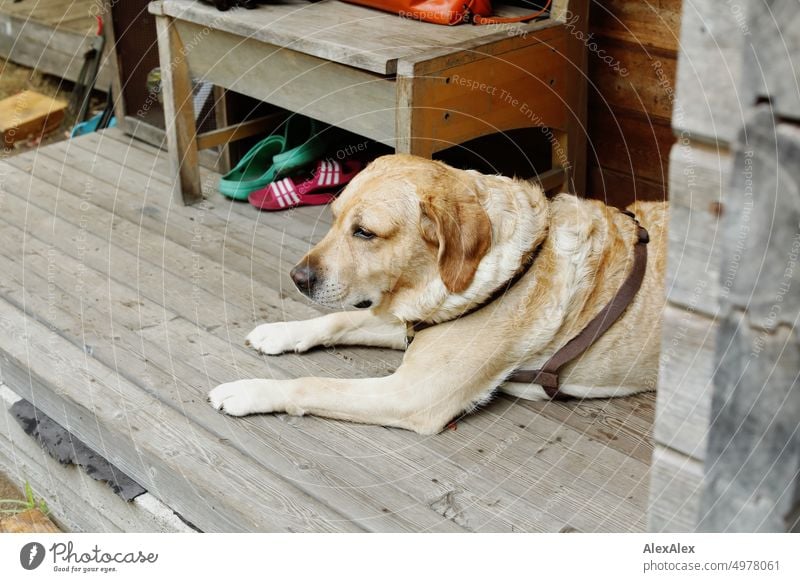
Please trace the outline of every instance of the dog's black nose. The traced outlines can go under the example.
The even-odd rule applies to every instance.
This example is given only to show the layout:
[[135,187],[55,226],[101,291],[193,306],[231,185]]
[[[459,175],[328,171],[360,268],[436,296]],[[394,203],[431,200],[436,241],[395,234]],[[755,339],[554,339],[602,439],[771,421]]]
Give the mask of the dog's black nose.
[[291,270],[290,275],[297,288],[306,295],[310,295],[317,279],[315,271],[311,267],[306,264],[299,264]]

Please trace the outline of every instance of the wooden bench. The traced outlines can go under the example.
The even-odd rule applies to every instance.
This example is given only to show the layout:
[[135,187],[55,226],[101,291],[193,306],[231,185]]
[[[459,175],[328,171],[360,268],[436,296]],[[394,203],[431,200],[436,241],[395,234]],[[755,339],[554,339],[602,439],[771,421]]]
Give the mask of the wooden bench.
[[[188,205],[203,199],[197,151],[264,132],[275,126],[275,119],[262,118],[197,136],[192,108],[191,78],[198,78],[368,137],[406,153],[429,157],[437,152],[484,135],[527,127],[541,127],[552,145],[552,170],[539,176],[545,188],[584,193],[585,168],[586,52],[579,33],[587,31],[588,0],[555,0],[549,19],[527,24],[446,27],[416,21],[335,0],[310,3],[294,0],[253,10],[217,11],[212,7],[188,0],[163,0],[149,4],[157,22],[168,143],[177,199]],[[526,8],[502,7],[501,15],[522,14]]]

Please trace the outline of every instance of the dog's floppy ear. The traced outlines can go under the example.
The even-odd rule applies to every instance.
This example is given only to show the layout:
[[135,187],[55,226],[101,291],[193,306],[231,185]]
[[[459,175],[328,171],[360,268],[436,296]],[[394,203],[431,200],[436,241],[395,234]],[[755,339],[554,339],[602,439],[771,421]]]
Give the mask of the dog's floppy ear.
[[455,194],[449,191],[439,190],[432,192],[428,192],[421,202],[422,218],[422,230],[424,238],[430,242],[438,245],[438,264],[440,275],[446,287],[450,292],[459,293],[467,289],[473,280],[479,264],[491,245],[491,224],[488,216],[473,192],[466,192]]

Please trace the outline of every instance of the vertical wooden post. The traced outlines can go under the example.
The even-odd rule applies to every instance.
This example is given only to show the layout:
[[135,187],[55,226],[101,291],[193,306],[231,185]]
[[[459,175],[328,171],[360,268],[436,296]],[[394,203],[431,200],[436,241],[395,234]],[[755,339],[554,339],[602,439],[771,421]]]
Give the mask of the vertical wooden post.
[[[563,95],[567,110],[567,128],[562,132],[553,132],[558,142],[553,144],[553,165],[563,165],[563,160],[555,159],[565,154],[569,167],[568,180],[563,189],[581,196],[586,196],[587,160],[587,94],[588,72],[588,50],[580,38],[586,38],[588,33],[589,7],[589,0],[570,0],[568,12],[557,15],[562,18],[569,16],[575,28],[572,34],[568,36],[567,57],[572,67],[569,72],[568,81]],[[553,10],[559,10],[557,5]]]
[[174,195],[177,202],[188,205],[202,201],[202,193],[194,116],[191,80],[187,60],[186,50],[174,25],[172,17],[157,14],[156,18],[166,130],[169,157],[175,178]]
[[794,0],[773,0],[768,11],[750,11],[743,51],[742,81],[737,104],[744,109],[744,127],[736,139],[733,175],[724,209],[724,250],[720,281],[720,307],[721,323],[717,343],[714,388],[699,528],[706,531],[777,532],[800,530],[800,341],[797,330],[800,319],[800,104],[796,75],[792,75],[793,61],[800,52],[800,5]]
[[413,98],[414,78],[410,76],[404,76],[398,75],[396,79],[396,92],[397,96],[395,118],[395,152],[400,153],[407,153],[427,158],[431,158],[435,149],[435,145],[430,137],[420,133],[420,129],[415,121],[415,115]]
[[750,116],[737,142],[733,177],[723,224],[725,256],[722,264],[721,325],[718,335],[710,430],[699,529],[709,531],[785,531],[793,509],[797,483],[800,478],[800,383],[798,376],[800,344],[794,328],[800,317],[800,127],[777,124],[770,105],[761,105]]

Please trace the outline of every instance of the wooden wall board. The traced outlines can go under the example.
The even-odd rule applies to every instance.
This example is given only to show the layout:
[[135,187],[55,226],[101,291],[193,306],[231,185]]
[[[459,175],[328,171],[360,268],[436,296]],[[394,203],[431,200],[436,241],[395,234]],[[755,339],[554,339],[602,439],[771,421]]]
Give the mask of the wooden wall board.
[[653,182],[645,179],[635,179],[630,174],[600,167],[592,163],[589,169],[588,189],[589,197],[602,200],[608,204],[622,208],[638,200],[663,201],[667,199],[667,189],[665,184]]
[[589,170],[590,196],[610,201],[614,205],[622,206],[636,199],[664,200],[668,161],[667,153],[674,140],[669,129],[673,106],[677,35],[681,14],[681,0],[666,0],[644,3],[613,0],[609,2],[592,2],[589,25],[591,36],[584,41],[588,54],[590,80],[589,99],[589,149],[587,153]]
[[682,0],[657,0],[645,2],[624,0],[592,0],[590,16],[590,29],[593,33],[640,46],[643,50],[660,49],[668,51],[677,51],[681,18]]
[[618,115],[613,111],[596,106],[590,101],[589,131],[591,139],[587,157],[593,165],[632,175],[636,179],[644,179],[658,184],[665,183],[668,174],[669,154],[674,138],[670,127],[659,120],[631,114]]
[[597,43],[603,53],[589,53],[589,72],[592,85],[590,89],[595,106],[607,108],[622,114],[622,110],[640,113],[669,123],[672,114],[676,60],[675,53],[661,53],[645,52],[638,46],[599,37]]

